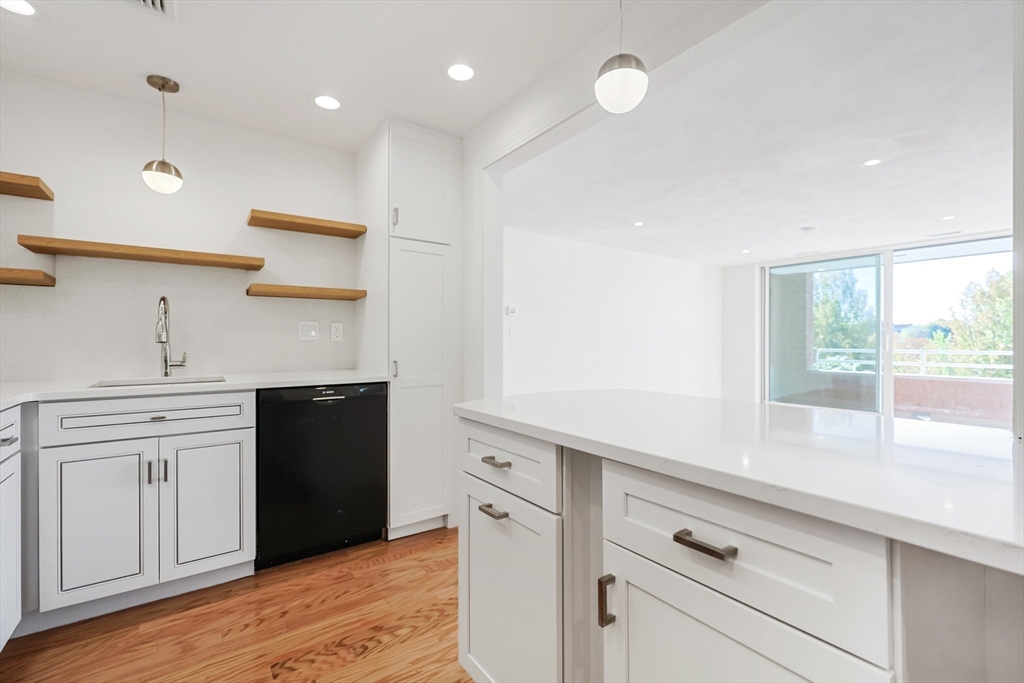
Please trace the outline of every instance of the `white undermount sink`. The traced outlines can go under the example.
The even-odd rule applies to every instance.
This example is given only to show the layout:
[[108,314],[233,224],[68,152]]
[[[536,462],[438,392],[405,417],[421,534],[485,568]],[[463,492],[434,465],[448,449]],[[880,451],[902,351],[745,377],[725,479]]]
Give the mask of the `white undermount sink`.
[[181,377],[159,377],[131,379],[103,380],[89,386],[98,387],[135,386],[185,384],[200,383],[225,382],[224,376],[201,376],[193,377],[183,376]]

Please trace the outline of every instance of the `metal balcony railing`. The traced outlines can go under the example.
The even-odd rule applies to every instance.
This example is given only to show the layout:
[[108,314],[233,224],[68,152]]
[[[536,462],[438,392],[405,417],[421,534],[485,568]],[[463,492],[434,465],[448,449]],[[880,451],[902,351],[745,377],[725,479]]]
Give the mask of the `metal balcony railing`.
[[[1007,379],[1012,377],[1012,351],[973,350],[901,349],[895,349],[893,363],[896,375],[913,376]],[[815,370],[823,372],[875,373],[877,362],[875,349],[856,349],[822,348],[815,351]]]

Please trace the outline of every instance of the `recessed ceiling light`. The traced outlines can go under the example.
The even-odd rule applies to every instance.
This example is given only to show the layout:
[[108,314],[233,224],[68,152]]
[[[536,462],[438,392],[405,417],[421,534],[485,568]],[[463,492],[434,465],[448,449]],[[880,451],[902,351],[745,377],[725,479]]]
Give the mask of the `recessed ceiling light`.
[[750,251],[749,249],[745,249],[740,253],[746,254],[750,253]]
[[636,227],[640,227],[644,225],[644,223],[640,221],[638,221],[633,224]]
[[812,232],[817,230],[816,226],[805,226],[798,229],[801,231],[807,233]]
[[340,106],[340,102],[332,96],[322,95],[316,97],[314,100],[315,104],[324,109],[331,110],[337,110]]
[[471,67],[465,64],[457,63],[459,64],[454,64],[447,69],[447,73],[449,77],[456,81],[467,81],[473,78],[475,73]]
[[949,215],[950,216],[946,216],[942,217],[942,220],[945,221],[952,220],[956,217],[955,216]]
[[23,16],[30,16],[34,14],[36,10],[30,3],[25,0],[0,0],[0,8],[4,9]]
[[864,162],[863,165],[868,166],[874,166],[880,164],[882,160],[880,159],[872,159]]

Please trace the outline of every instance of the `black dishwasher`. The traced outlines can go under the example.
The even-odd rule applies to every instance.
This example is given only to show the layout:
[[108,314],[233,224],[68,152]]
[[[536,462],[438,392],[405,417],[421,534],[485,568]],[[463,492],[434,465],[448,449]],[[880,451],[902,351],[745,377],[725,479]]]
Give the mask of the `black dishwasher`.
[[387,511],[387,387],[385,383],[258,390],[257,443],[257,537],[256,570],[269,567],[382,537]]

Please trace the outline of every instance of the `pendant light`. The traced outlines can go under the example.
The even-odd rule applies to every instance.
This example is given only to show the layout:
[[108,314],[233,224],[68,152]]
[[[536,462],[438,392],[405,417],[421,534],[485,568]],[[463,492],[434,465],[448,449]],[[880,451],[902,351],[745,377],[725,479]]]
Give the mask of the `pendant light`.
[[614,114],[625,113],[635,108],[642,100],[646,93],[649,81],[644,63],[635,55],[621,52],[622,46],[622,0],[620,0],[620,30],[619,53],[608,59],[600,68],[594,88],[598,103],[606,110]]
[[147,79],[147,84],[160,91],[163,111],[162,146],[162,154],[160,160],[151,161],[144,166],[142,173],[145,183],[154,191],[163,194],[172,194],[176,192],[182,187],[183,179],[180,171],[172,164],[165,159],[166,136],[166,104],[165,97],[166,93],[177,93],[180,89],[178,83],[166,77],[151,74]]

